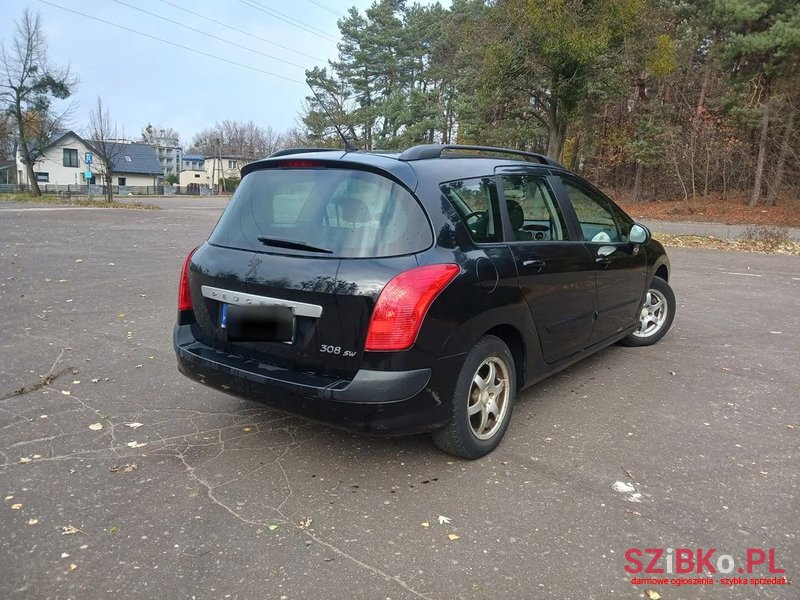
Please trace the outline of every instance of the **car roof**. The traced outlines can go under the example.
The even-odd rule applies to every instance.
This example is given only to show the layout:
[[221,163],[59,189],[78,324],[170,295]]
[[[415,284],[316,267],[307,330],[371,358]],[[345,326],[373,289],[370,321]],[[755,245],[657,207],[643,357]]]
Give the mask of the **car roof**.
[[412,147],[402,152],[386,150],[362,151],[349,151],[326,148],[302,148],[279,150],[268,157],[243,166],[242,177],[255,170],[267,168],[284,161],[310,161],[329,162],[388,172],[411,190],[415,190],[420,177],[436,177],[440,182],[462,177],[486,176],[499,167],[542,167],[546,170],[556,169],[560,171],[565,170],[563,166],[543,155],[510,149],[479,146],[427,144]]

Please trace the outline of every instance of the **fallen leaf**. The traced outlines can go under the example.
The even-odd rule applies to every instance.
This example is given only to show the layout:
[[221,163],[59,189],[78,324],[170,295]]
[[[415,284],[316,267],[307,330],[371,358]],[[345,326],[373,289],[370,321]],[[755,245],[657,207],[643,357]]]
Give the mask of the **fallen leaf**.
[[67,390],[63,390],[60,392],[64,395],[68,395],[67,396],[71,395],[71,392]]
[[108,469],[113,473],[126,473],[131,472],[139,468],[136,463],[130,463],[121,466],[119,465],[114,465]]
[[24,464],[30,463],[33,460],[29,457],[20,457],[19,462],[19,463]]
[[142,447],[148,443],[144,442],[146,443],[140,443],[136,441],[131,441],[125,445],[131,448],[138,448]]
[[12,507],[9,507],[13,510],[19,510],[21,509],[23,505],[20,503],[16,503],[10,506]]
[[421,525],[424,528],[428,528],[430,527],[430,523],[428,522],[422,522]]
[[450,524],[452,520],[451,518],[442,515],[438,515],[438,522],[440,525],[443,524]]
[[155,358],[155,356],[148,356],[146,357],[150,360],[154,360]]
[[653,590],[646,590],[645,594],[649,600],[661,600],[662,596],[657,592]]
[[250,427],[246,427],[242,429],[244,430],[242,431],[247,432],[249,432],[253,429]]
[[73,380],[72,384],[75,385],[77,385],[81,383],[81,381],[79,380]]
[[68,553],[64,552],[62,552],[61,557],[62,559],[67,558],[70,556]]
[[35,525],[39,522],[37,518],[30,518],[27,522],[28,525]]
[[143,424],[139,422],[133,422],[131,423],[125,423],[125,426],[135,430],[142,426]]
[[61,534],[64,535],[72,535],[80,532],[82,530],[80,530],[75,527],[71,525],[67,525],[65,526],[61,526]]
[[103,425],[102,424],[98,422],[99,423],[94,423],[89,425],[89,429],[94,431],[98,431],[103,429]]
[[125,313],[121,312],[117,314],[118,319],[119,318],[123,318],[125,317]]
[[456,534],[450,533],[452,534],[448,534],[448,538],[452,541],[454,541],[460,539],[460,536]]
[[760,473],[762,476],[766,476],[768,475],[768,471],[760,471]]
[[77,565],[75,563],[71,563],[69,569],[70,567],[70,571],[77,569]]
[[272,524],[268,526],[268,528],[271,532],[272,531],[276,530],[278,527],[278,525],[274,524]]
[[786,427],[791,430],[795,429],[795,426],[793,425],[787,425]]
[[5,501],[9,501],[13,499],[13,495],[9,495],[4,498]]
[[36,454],[34,454],[32,458],[35,460],[35,459],[39,459],[42,458],[42,455]]

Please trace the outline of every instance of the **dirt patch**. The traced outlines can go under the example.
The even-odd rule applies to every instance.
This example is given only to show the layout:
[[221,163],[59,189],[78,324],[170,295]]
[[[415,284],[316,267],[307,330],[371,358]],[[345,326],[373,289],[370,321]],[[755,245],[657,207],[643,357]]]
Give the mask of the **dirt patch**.
[[692,200],[668,200],[653,202],[635,203],[625,198],[624,194],[611,192],[611,197],[616,199],[622,208],[634,218],[670,221],[714,222],[732,225],[753,224],[786,227],[800,227],[800,192],[780,197],[775,207],[756,206],[751,208],[745,204],[745,196],[741,194],[723,196],[718,194]]

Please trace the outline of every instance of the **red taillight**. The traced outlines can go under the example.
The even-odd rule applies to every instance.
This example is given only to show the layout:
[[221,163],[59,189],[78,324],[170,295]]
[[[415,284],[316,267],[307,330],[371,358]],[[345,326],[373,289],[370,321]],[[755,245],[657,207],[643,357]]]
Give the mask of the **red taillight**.
[[454,264],[439,264],[415,268],[401,273],[390,280],[381,292],[374,308],[366,338],[365,351],[396,351],[408,349],[415,341],[422,322],[428,309],[435,298],[452,280],[459,273],[459,267]]
[[191,251],[186,258],[182,268],[180,279],[178,299],[178,311],[185,311],[192,310],[192,302],[190,292],[188,276],[188,271],[190,262],[193,255],[199,247],[199,246]]

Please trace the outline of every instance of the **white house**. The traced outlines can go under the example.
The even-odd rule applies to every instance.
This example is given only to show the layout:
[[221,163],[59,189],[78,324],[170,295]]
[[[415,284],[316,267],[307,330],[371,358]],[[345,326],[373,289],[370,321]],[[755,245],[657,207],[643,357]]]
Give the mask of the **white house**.
[[[34,173],[40,185],[74,186],[92,183],[102,184],[98,172],[97,157],[90,141],[84,140],[72,130],[55,134],[34,164]],[[113,169],[114,185],[125,186],[154,186],[162,175],[162,168],[153,149],[148,144],[118,142],[122,149],[114,161]],[[24,185],[29,184],[27,170],[21,159],[21,153],[17,149],[17,160],[18,182]]]
[[182,158],[182,164],[179,176],[179,186],[184,187],[194,184],[202,186],[210,186],[211,180],[209,173],[205,170],[205,157],[200,154],[184,154]]

